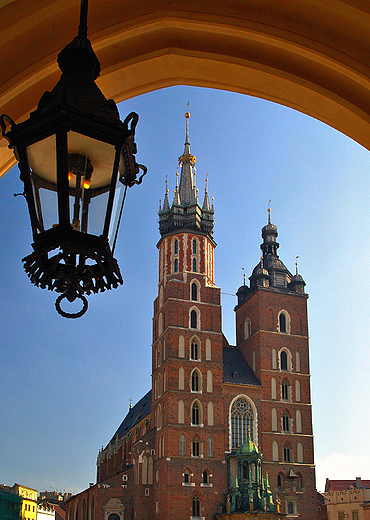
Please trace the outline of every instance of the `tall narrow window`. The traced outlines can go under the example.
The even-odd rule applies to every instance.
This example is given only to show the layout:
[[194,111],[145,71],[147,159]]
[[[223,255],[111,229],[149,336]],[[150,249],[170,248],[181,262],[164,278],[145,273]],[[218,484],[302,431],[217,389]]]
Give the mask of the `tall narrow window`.
[[194,402],[192,406],[191,414],[192,422],[193,425],[199,425],[200,423],[200,410],[199,406],[197,402]]
[[274,462],[278,462],[279,460],[279,452],[278,445],[277,441],[273,441],[272,445],[273,459]]
[[191,354],[190,358],[193,360],[199,360],[199,346],[197,342],[198,341],[192,341],[191,346]]
[[197,314],[195,310],[193,309],[190,314],[190,327],[196,329],[197,329]]
[[205,470],[204,469],[202,476],[203,485],[204,484],[209,484],[209,476],[207,471]]
[[273,376],[271,379],[271,399],[277,399],[276,384],[276,380]]
[[197,250],[197,243],[195,239],[193,239],[192,246],[193,255],[194,254],[196,254]]
[[95,520],[95,500],[94,496],[92,496],[90,504],[90,520]]
[[199,457],[200,455],[200,446],[199,439],[197,436],[193,438],[192,445],[192,456],[195,457]]
[[289,416],[287,412],[285,411],[284,411],[282,420],[283,432],[289,432]]
[[288,359],[286,351],[283,350],[280,355],[280,369],[284,371],[287,371],[288,369]]
[[233,402],[230,413],[231,425],[231,432],[232,450],[242,446],[247,439],[249,429],[251,438],[253,441],[253,410],[249,401],[243,395]]
[[303,453],[303,447],[302,443],[299,442],[297,445],[297,462],[302,463],[304,462]]
[[187,469],[186,468],[183,475],[184,477],[184,484],[188,485],[189,483],[190,485],[190,471]]
[[283,476],[280,472],[278,475],[277,483],[278,481],[278,491],[281,492],[282,492],[284,488],[283,480]]
[[174,245],[174,253],[177,254],[178,254],[178,241],[176,238]]
[[214,444],[213,439],[210,435],[207,440],[207,457],[213,457],[214,455]]
[[192,516],[195,517],[199,517],[200,515],[200,501],[198,497],[196,496],[194,496],[192,502]]
[[180,437],[179,444],[179,455],[182,456],[186,456],[186,439],[184,434],[183,433]]
[[191,298],[193,301],[197,301],[198,299],[198,288],[196,283],[194,281],[191,286]]
[[291,450],[289,445],[287,443],[284,447],[284,462],[292,462],[291,457]]
[[178,272],[178,261],[177,257],[174,261],[174,271],[175,273]]
[[192,391],[198,392],[200,389],[200,384],[199,380],[200,378],[198,370],[194,370],[192,373],[191,380],[191,387]]
[[285,333],[287,332],[286,321],[286,317],[284,313],[282,311],[279,316],[279,329],[281,333]]
[[302,433],[302,419],[300,410],[296,410],[296,432],[298,433]]
[[293,504],[292,502],[288,502],[288,514],[293,514],[294,512]]
[[282,383],[282,393],[281,391],[282,396],[282,400],[287,401],[289,400],[289,387],[288,383],[286,379],[284,379]]
[[193,266],[193,272],[197,272],[197,265],[196,258],[193,258],[192,264]]

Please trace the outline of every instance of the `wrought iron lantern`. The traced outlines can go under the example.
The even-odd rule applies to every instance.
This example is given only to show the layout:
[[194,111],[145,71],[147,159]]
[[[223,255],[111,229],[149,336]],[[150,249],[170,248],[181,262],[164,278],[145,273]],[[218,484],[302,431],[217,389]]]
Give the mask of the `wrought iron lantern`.
[[[56,301],[56,310],[66,318],[78,318],[87,311],[87,295],[118,287],[123,282],[117,261],[113,256],[127,188],[140,183],[147,169],[135,161],[136,147],[134,138],[138,117],[137,113],[130,113],[122,123],[115,102],[105,98],[95,82],[100,72],[100,64],[87,37],[87,0],[81,0],[79,35],[59,53],[57,62],[62,72],[60,79],[52,91],[43,93],[36,109],[25,122],[17,124],[4,114],[0,118],[3,136],[7,139],[19,163],[20,177],[24,184],[24,194],[28,204],[33,236],[33,253],[23,259],[24,268],[32,283],[39,287],[54,290],[60,294]],[[82,310],[70,314],[61,308],[62,299],[72,302],[77,298],[82,301]]]

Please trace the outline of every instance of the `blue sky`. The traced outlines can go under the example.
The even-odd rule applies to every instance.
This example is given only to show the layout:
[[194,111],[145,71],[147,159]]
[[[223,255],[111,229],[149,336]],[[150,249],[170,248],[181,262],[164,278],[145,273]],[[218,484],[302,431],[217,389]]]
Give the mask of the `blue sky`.
[[178,156],[183,152],[186,103],[190,102],[190,140],[192,153],[197,156],[197,183],[202,201],[205,175],[209,174],[209,195],[215,197],[216,282],[222,291],[224,333],[232,345],[235,341],[234,318],[235,292],[242,283],[242,267],[249,276],[260,257],[261,229],[266,222],[268,201],[272,200],[272,221],[278,227],[281,258],[290,271],[294,270],[295,257],[299,254],[299,269],[306,282],[309,295],[309,314],[311,378],[318,490],[323,490],[326,478],[369,478],[370,452],[367,433],[370,429],[368,360],[369,356],[369,278],[368,273],[369,243],[367,231],[370,158],[369,152],[339,132],[303,114],[267,101],[227,92],[189,87],[174,87],[147,94],[120,104],[122,119],[133,109],[141,116],[137,128],[138,160],[149,168],[142,185],[130,189],[127,198],[116,253],[125,283],[119,289],[90,297],[88,314],[78,320],[65,320],[54,309],[56,294],[33,287],[23,271],[21,259],[31,252],[31,232],[24,198],[12,195],[23,190],[16,167],[0,180],[1,253],[0,260],[0,333],[1,359],[0,370],[1,450],[0,483],[12,484],[16,482],[41,490],[54,489],[77,492],[95,481],[97,451],[109,441],[128,410],[129,400],[138,401],[150,387],[152,303],[157,292],[158,262],[156,244],[159,238],[157,218],[159,199],[163,200],[166,175],[173,194]]

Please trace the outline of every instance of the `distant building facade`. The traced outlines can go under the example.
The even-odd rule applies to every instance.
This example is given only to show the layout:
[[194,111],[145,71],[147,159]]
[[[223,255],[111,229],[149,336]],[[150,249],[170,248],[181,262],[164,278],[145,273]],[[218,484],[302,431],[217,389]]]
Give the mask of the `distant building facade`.
[[17,494],[10,491],[11,487],[0,485],[0,520],[19,520],[20,518],[22,507],[22,498]]
[[[167,189],[159,214],[159,266],[158,295],[154,302],[151,389],[129,412],[107,446],[99,452],[97,463],[97,483],[69,500],[66,508],[67,520],[187,520],[223,518],[257,518],[274,518],[283,513],[287,519],[317,520],[323,516],[316,492],[311,407],[307,312],[307,297],[304,279],[297,273],[291,274],[278,256],[277,229],[270,218],[262,230],[262,256],[251,274],[249,286],[244,283],[237,291],[236,320],[236,346],[230,346],[222,332],[220,290],[215,284],[214,240],[213,236],[214,208],[210,203],[206,186],[203,204],[199,203],[194,173],[195,157],[190,153],[189,134],[189,114],[187,114],[185,149],[179,160],[181,167],[180,182],[176,181],[173,200],[170,205]],[[249,456],[252,451],[258,458],[252,462]]]
[[362,480],[359,477],[354,480],[334,480],[326,479],[326,482],[324,495],[326,500],[328,520],[370,520],[370,480]]

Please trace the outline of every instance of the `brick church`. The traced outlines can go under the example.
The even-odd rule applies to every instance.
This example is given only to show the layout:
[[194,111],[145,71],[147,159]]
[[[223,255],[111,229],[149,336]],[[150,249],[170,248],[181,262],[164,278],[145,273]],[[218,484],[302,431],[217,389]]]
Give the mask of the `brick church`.
[[222,332],[221,321],[220,288],[215,285],[215,242],[213,238],[214,212],[206,188],[203,204],[199,202],[194,173],[195,157],[190,153],[189,134],[189,113],[186,113],[185,149],[179,160],[181,172],[171,203],[167,191],[159,213],[159,272],[158,295],[154,302],[152,360],[152,389],[128,413],[106,447],[99,452],[97,463],[97,483],[70,499],[67,505],[67,520],[162,520],[296,518],[315,520],[322,517],[316,491],[310,389],[306,283],[296,270],[293,276],[278,256],[277,227],[269,220],[262,230],[261,257],[249,278],[237,291],[236,320],[236,346],[230,345]]

